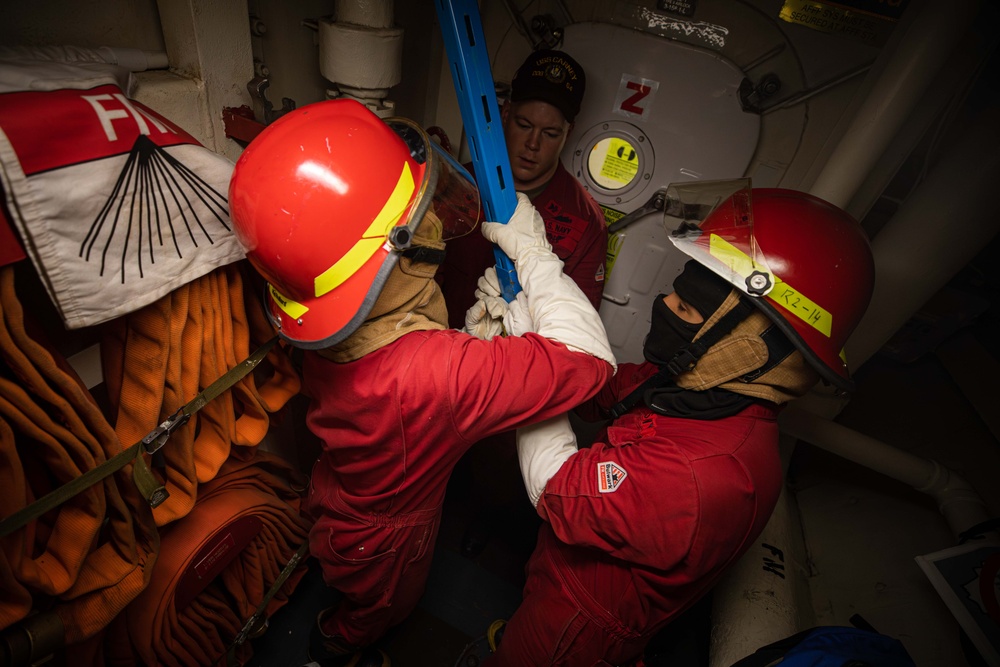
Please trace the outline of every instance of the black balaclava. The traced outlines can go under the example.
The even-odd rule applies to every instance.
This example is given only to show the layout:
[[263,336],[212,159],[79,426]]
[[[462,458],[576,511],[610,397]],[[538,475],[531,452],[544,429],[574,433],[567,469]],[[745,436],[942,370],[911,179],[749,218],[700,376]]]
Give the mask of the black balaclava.
[[[664,294],[658,295],[653,304],[650,330],[645,341],[643,350],[646,360],[660,367],[660,372],[650,378],[619,403],[611,408],[611,415],[616,418],[624,414],[640,402],[659,414],[701,420],[713,420],[736,414],[750,404],[754,399],[717,388],[711,388],[701,391],[691,391],[677,385],[675,375],[682,366],[675,358],[681,350],[689,350],[695,337],[729,297],[734,289],[732,285],[696,261],[690,259],[673,283],[674,290],[680,298],[703,316],[705,322],[696,324],[686,322],[674,313],[663,301]],[[718,333],[725,336],[740,319],[746,318],[748,306],[735,313],[740,304],[722,319],[734,314],[737,319],[727,324]],[[721,324],[721,320],[713,325],[712,331]]]
[[714,420],[737,414],[757,400],[781,404],[805,393],[818,379],[818,375],[780,330],[737,289],[695,261],[689,261],[674,283],[675,292],[685,302],[704,316],[705,324],[689,324],[672,312],[662,301],[662,294],[654,303],[650,331],[644,344],[644,357],[661,369],[610,409],[611,417],[618,418],[642,403],[657,414],[699,420]]
[[[663,302],[664,294],[659,294],[653,302],[650,329],[644,343],[643,352],[646,361],[663,367],[672,360],[677,352],[691,343],[704,324],[694,324],[686,322],[677,315]],[[733,286],[695,260],[689,260],[681,273],[675,279],[673,284],[674,290],[683,301],[697,310],[706,322],[714,314],[733,290]]]

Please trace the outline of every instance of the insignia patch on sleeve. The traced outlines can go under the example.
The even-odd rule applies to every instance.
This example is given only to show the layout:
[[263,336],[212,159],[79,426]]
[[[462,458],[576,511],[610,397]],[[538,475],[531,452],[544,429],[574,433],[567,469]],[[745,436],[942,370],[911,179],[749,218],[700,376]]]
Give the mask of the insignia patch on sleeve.
[[598,470],[597,482],[598,486],[599,493],[608,493],[616,491],[619,486],[627,476],[627,472],[615,462],[601,462],[597,464]]

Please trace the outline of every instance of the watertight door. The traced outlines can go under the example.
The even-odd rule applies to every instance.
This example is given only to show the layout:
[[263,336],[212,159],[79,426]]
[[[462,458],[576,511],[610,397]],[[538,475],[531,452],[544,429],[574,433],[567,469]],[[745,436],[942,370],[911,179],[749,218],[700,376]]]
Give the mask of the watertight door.
[[[579,23],[566,26],[562,48],[580,62],[587,76],[587,94],[561,159],[601,205],[610,224],[643,207],[657,191],[672,182],[737,178],[744,176],[756,148],[760,132],[760,116],[743,110],[738,92],[745,74],[717,53],[620,26],[602,23]],[[641,361],[642,340],[648,329],[650,306],[657,293],[669,290],[686,257],[671,247],[662,224],[662,214],[651,212],[611,236],[604,299],[600,310],[613,350],[620,361]]]

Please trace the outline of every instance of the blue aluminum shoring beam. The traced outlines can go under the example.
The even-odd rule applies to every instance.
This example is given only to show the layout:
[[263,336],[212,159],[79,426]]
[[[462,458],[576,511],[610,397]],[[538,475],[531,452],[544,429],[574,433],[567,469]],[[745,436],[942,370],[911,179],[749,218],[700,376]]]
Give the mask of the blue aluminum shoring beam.
[[[506,223],[514,212],[517,201],[510,164],[502,131],[494,83],[485,45],[485,40],[478,5],[475,0],[435,0],[436,7],[468,141],[474,169],[487,220]],[[521,290],[513,263],[502,250],[495,246],[496,267],[503,297],[510,303]]]

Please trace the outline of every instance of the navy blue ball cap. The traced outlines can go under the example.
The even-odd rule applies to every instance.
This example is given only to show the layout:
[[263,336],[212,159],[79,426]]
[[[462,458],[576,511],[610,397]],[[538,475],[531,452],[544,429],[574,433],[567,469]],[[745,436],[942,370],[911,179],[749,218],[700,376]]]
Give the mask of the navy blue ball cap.
[[538,100],[551,104],[561,111],[567,121],[572,123],[579,112],[585,90],[586,81],[583,69],[574,59],[564,52],[553,50],[540,50],[532,53],[516,72],[512,82],[510,98],[512,102]]

